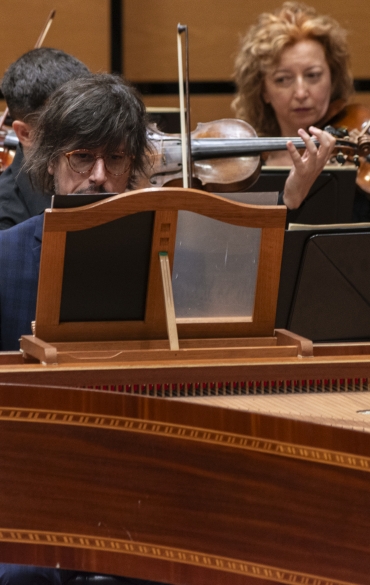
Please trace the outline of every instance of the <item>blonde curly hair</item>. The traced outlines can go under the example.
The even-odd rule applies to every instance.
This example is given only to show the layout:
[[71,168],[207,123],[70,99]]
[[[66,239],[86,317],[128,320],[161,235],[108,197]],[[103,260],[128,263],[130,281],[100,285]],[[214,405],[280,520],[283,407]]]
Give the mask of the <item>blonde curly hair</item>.
[[265,103],[262,98],[264,79],[267,71],[278,64],[282,53],[285,48],[305,39],[316,40],[323,46],[331,74],[331,101],[338,99],[347,100],[353,90],[353,79],[350,71],[349,54],[347,42],[347,33],[332,17],[318,15],[315,9],[299,2],[285,2],[282,7],[273,13],[263,13],[242,39],[240,50],[235,61],[234,78],[237,88],[237,93],[232,105],[237,117],[245,120],[251,124],[259,135],[272,136],[280,136],[280,129],[274,111],[270,104]]

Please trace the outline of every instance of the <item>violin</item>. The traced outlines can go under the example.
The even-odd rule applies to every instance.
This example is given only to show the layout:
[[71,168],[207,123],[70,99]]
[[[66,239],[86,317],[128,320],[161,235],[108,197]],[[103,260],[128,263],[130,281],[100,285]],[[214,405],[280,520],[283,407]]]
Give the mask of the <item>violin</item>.
[[[301,138],[295,137],[290,138],[284,137],[267,138],[258,137],[254,129],[246,121],[235,119],[223,119],[216,121],[198,124],[197,128],[191,133],[192,182],[192,186],[212,192],[231,192],[244,191],[250,187],[258,178],[261,166],[261,154],[268,151],[285,150],[287,141],[291,141],[298,149],[305,149],[305,143]],[[151,146],[151,155],[150,184],[159,187],[166,185],[179,185],[182,179],[181,134],[164,134],[154,124],[148,131],[148,136]],[[356,156],[357,144],[346,137],[337,139],[337,149],[340,162]]]
[[[298,149],[305,149],[306,145],[301,138],[291,137],[264,138],[258,137],[254,129],[246,121],[235,119],[226,119],[205,123],[200,123],[194,131],[190,133],[190,123],[188,49],[187,25],[178,24],[177,31],[178,49],[181,134],[166,134],[160,131],[155,124],[148,130],[148,137],[151,147],[149,154],[150,164],[150,184],[157,187],[165,185],[181,185],[185,188],[189,186],[213,192],[231,192],[247,190],[258,178],[261,166],[261,154],[270,151],[286,150],[288,140]],[[370,166],[370,137],[359,140],[370,128],[370,116],[363,129],[353,141],[348,133],[340,132],[331,126],[324,129],[333,132],[336,137],[336,160],[340,165],[350,161],[360,167],[361,163],[357,150],[361,149],[362,159],[369,158]],[[338,117],[347,107],[342,99],[331,102],[325,117],[316,124],[322,126],[332,118],[332,123],[338,122]],[[181,35],[186,32],[186,56],[187,124],[185,124],[184,93]],[[370,193],[370,168],[364,180],[369,182]]]
[[15,154],[15,150],[18,144],[18,139],[15,133],[12,129],[8,129],[4,127],[0,131],[0,173],[4,171],[13,161]]
[[357,143],[358,167],[356,182],[359,187],[367,193],[370,193],[370,109],[360,104],[349,104],[336,111],[332,117],[328,121],[329,126],[325,126],[324,129],[330,131],[334,128],[338,137],[342,140],[346,140]]

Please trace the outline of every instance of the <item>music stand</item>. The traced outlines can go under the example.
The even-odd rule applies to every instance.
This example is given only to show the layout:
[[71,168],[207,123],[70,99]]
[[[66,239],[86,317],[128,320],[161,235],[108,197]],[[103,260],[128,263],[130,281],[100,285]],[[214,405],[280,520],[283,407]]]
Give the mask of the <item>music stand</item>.
[[[258,346],[261,356],[310,354],[311,344],[286,333],[274,333],[274,326],[286,211],[284,207],[246,205],[193,189],[163,188],[141,190],[119,195],[78,208],[46,210],[45,214],[35,326],[35,336],[21,336],[21,350],[45,363],[58,363],[91,359],[123,360],[192,359],[255,356]],[[171,279],[175,242],[178,210],[185,210],[238,226],[261,228],[261,239],[254,306],[251,315],[234,318],[176,319],[173,300]],[[99,243],[106,240],[109,244],[102,253]]]
[[[356,185],[357,169],[350,167],[325,167],[311,188],[309,194],[299,209],[288,211],[287,219],[288,223],[319,224],[325,224],[348,223],[352,221],[354,198]],[[275,167],[263,167],[257,182],[249,189],[252,191],[283,191],[290,169]]]
[[352,227],[344,230],[304,231],[291,231],[286,233],[281,274],[276,323],[276,327],[285,327],[316,342],[370,341],[370,232],[368,228],[356,230]]

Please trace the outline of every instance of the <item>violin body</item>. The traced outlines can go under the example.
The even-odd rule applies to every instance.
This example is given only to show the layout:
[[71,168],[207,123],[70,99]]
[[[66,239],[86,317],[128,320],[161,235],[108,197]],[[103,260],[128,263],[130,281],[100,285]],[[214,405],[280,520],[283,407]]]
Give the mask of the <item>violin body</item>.
[[0,131],[0,173],[2,173],[13,161],[15,154],[15,149],[18,142],[17,138],[14,139],[14,131],[9,128],[4,127]]
[[[192,168],[192,186],[212,192],[226,192],[245,191],[258,179],[261,163],[259,153],[252,156],[234,155],[235,151],[232,147],[237,139],[258,138],[253,128],[244,121],[235,119],[225,119],[212,122],[200,123],[191,134]],[[170,185],[182,185],[181,138],[180,134],[164,134],[154,124],[148,134],[149,139],[152,147],[150,181],[151,185],[159,186]],[[231,148],[227,151],[221,147],[225,145]]]
[[12,164],[15,154],[15,150],[11,150],[3,146],[0,146],[0,174],[11,164]]
[[[244,191],[253,185],[258,178],[261,166],[261,156],[259,154],[250,156],[243,155],[227,157],[206,158],[193,161],[193,170],[194,176],[200,180],[203,188],[209,191],[228,192]],[[255,130],[247,123],[241,120],[235,119],[227,119],[205,123],[200,123],[192,134],[192,142],[201,139],[217,138],[224,139],[244,139],[257,138]]]
[[359,134],[366,124],[370,119],[370,109],[366,106],[359,104],[347,104],[326,123],[336,128],[345,128],[351,136],[351,132],[355,132],[355,134]]

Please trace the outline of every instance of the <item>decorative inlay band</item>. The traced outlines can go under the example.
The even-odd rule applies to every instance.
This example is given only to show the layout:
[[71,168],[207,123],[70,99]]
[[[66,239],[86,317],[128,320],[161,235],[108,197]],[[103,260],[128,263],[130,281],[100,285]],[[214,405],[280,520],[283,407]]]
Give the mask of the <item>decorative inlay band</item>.
[[39,409],[1,407],[0,412],[0,420],[7,421],[67,425],[141,433],[211,444],[232,448],[253,451],[330,465],[370,472],[370,457],[355,455],[313,447],[308,447],[267,439],[263,439],[228,432],[224,432],[170,423],[149,421],[141,419],[104,415],[87,414]]
[[256,578],[273,581],[289,585],[352,585],[351,583],[323,577],[301,573],[246,561],[175,548],[145,543],[136,543],[130,540],[104,538],[91,536],[38,531],[0,529],[0,542],[6,542],[24,544],[59,546],[95,550],[153,558],[190,565],[244,575]]

